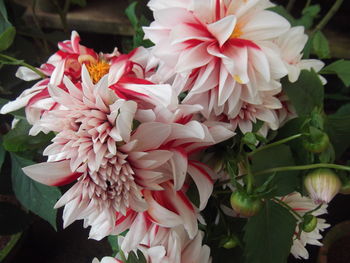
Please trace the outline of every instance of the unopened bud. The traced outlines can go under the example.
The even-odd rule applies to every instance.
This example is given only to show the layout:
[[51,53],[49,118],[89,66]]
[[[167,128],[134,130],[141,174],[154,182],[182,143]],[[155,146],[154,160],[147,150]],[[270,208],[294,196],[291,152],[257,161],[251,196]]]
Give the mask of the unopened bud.
[[333,198],[339,191],[341,187],[341,182],[339,178],[332,170],[324,168],[320,168],[322,169],[317,169],[307,174],[304,181],[305,188],[306,188],[311,198],[318,204],[323,203],[329,203]]

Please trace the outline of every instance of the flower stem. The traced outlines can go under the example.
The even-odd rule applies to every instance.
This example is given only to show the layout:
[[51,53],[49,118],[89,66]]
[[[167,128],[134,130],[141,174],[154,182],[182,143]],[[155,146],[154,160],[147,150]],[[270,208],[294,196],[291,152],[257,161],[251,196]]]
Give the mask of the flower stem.
[[255,154],[259,152],[273,147],[278,145],[283,144],[287,142],[298,138],[304,135],[302,134],[298,134],[291,136],[280,140],[266,145],[260,147],[253,151],[249,153],[248,154],[249,157],[254,155]]
[[259,175],[271,173],[275,172],[290,171],[306,170],[318,168],[328,168],[341,170],[350,171],[350,167],[348,166],[334,164],[324,163],[320,163],[316,164],[305,165],[293,166],[288,166],[272,168],[256,172],[254,175]]
[[[10,56],[4,55],[5,54],[0,54],[0,58],[2,58],[7,60],[13,63],[7,63],[10,64],[14,64],[23,66],[28,68],[33,71],[37,74],[42,78],[46,78],[46,75],[42,72],[36,68],[28,64],[21,60],[19,60]],[[6,64],[6,61],[5,62]]]
[[309,7],[311,3],[311,0],[307,0],[307,1],[304,8],[305,9]]
[[294,4],[295,4],[296,0],[289,0],[289,1],[286,7],[286,10],[290,12],[293,8]]
[[312,34],[323,29],[324,27],[334,15],[338,10],[343,2],[343,0],[336,0],[332,7],[330,8],[328,12],[323,18],[317,25],[313,31]]
[[289,205],[277,198],[272,198],[272,200],[273,200],[281,205],[287,209],[298,218],[301,219],[302,219],[302,216],[297,213],[297,212],[293,210],[293,208],[289,206]]
[[253,181],[254,179],[250,166],[248,155],[246,155],[245,160],[245,166],[247,170],[247,193],[250,194],[252,192],[253,188]]

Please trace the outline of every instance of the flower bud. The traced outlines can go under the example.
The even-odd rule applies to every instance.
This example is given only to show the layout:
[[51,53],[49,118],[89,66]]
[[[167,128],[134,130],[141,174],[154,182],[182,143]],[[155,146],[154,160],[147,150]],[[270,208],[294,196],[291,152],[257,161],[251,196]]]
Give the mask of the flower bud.
[[322,169],[317,169],[307,174],[304,181],[304,185],[308,192],[311,198],[318,204],[323,203],[329,203],[332,199],[339,191],[341,187],[341,182],[339,178],[332,170],[324,168],[320,168]]
[[239,243],[239,239],[234,235],[230,235],[232,236],[227,237],[221,241],[221,247],[228,249],[231,249],[236,247]]
[[317,217],[313,215],[309,214],[307,214],[303,217],[303,221],[301,225],[303,231],[309,233],[313,231],[317,226]]
[[250,217],[256,215],[261,209],[263,205],[262,201],[260,199],[249,196],[246,192],[236,191],[231,194],[230,201],[232,207],[235,212],[240,215],[246,217]]

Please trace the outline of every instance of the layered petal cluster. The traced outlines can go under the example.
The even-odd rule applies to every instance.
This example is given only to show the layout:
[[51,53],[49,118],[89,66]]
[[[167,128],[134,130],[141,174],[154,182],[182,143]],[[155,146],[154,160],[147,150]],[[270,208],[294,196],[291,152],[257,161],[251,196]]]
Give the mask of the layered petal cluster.
[[[184,184],[188,173],[200,191],[200,209],[204,208],[213,188],[213,177],[209,168],[197,161],[191,159],[191,153],[232,137],[233,133],[220,125],[207,126],[192,119],[193,113],[199,110],[198,106],[174,107],[170,85],[158,85],[130,76],[130,62],[126,59],[118,58],[110,72],[114,76],[106,75],[95,84],[87,67],[83,65],[81,74],[83,82],[74,84],[68,77],[64,76],[62,86],[49,85],[48,89],[51,99],[61,107],[44,113],[31,129],[31,134],[53,131],[56,135],[49,146],[44,151],[44,155],[48,156],[48,162],[38,164],[24,168],[26,174],[39,182],[50,185],[63,185],[77,180],[75,184],[67,191],[57,203],[56,207],[64,206],[64,227],[76,220],[83,219],[85,226],[91,226],[90,238],[100,239],[112,233],[120,233],[130,228],[129,235],[132,239],[131,248],[138,244],[133,231],[142,229],[146,234],[150,222],[166,227],[183,225],[192,239],[197,233],[197,209],[189,200],[185,193]],[[145,217],[149,219],[148,223],[144,221]],[[118,73],[120,78],[114,78]]]
[[152,53],[161,60],[157,78],[162,81],[172,81],[177,93],[186,92],[186,96],[182,103],[191,104],[199,104],[203,106],[202,113],[207,119],[224,121],[230,123],[234,131],[237,127],[244,133],[252,130],[253,124],[260,120],[266,123],[268,129],[276,129],[281,125],[279,110],[285,111],[283,103],[279,100],[279,95],[282,89],[280,79],[288,74],[293,82],[298,78],[301,69],[307,69],[314,68],[317,72],[322,66],[322,62],[314,60],[302,60],[301,52],[305,44],[306,37],[301,27],[291,28],[289,22],[279,15],[266,9],[274,5],[268,0],[241,0],[237,1],[211,0],[170,1],[160,0],[151,0],[148,5],[153,11],[155,21],[148,27],[144,28],[146,37],[155,43]]
[[[305,247],[307,244],[311,245],[322,246],[322,243],[318,240],[322,239],[321,232],[330,226],[325,220],[321,218],[317,218],[317,226],[313,231],[308,233],[303,231],[298,236],[299,230],[297,226],[293,240],[293,244],[291,249],[291,253],[297,258],[309,259],[309,253]],[[303,197],[300,193],[295,192],[281,198],[281,200],[291,207],[293,210],[302,216],[306,213],[315,209],[319,206],[313,202],[313,200],[307,197]],[[317,216],[327,213],[327,205],[323,204],[320,208],[310,214]],[[298,219],[298,220],[300,224],[300,219]]]
[[[164,228],[154,225],[135,250],[135,253],[137,249],[141,251],[145,257],[147,263],[211,263],[210,252],[210,248],[206,245],[202,245],[203,236],[203,232],[199,231],[193,239],[189,238],[185,230],[181,227],[171,228],[173,229]],[[106,262],[123,262],[118,254],[116,258],[106,257],[101,260],[101,263]],[[120,236],[118,242],[120,247],[123,247],[124,238]],[[96,258],[92,263],[99,262]],[[125,253],[126,258],[129,253]]]
[[[26,90],[14,101],[10,102],[2,108],[0,112],[3,114],[17,110],[21,108],[25,107],[27,120],[32,124],[39,120],[43,112],[49,111],[59,106],[53,101],[48,90],[48,84],[58,86],[63,85],[62,81],[64,76],[68,77],[73,83],[81,82],[81,71],[83,64],[88,68],[93,82],[96,84],[101,77],[108,73],[112,61],[120,55],[116,48],[111,54],[97,53],[95,51],[80,44],[80,35],[74,30],[71,35],[71,39],[58,43],[59,50],[50,57],[47,62],[42,65],[39,69],[46,77],[38,82],[31,88]],[[27,81],[39,79],[41,77],[25,67],[20,67],[15,76]]]

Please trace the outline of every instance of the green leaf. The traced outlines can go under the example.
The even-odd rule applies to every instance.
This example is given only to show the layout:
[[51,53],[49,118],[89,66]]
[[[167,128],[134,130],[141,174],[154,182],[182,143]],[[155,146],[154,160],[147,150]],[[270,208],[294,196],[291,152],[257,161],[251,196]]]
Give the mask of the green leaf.
[[18,207],[10,203],[6,202],[0,202],[0,235],[10,235],[23,231],[24,228],[28,225],[29,217],[27,213],[26,213]]
[[140,15],[140,20],[137,15],[136,8],[138,3],[136,1],[134,2],[133,2],[126,8],[125,13],[130,21],[133,28],[135,32],[133,38],[133,48],[135,48],[141,46],[148,47],[152,46],[152,42],[148,40],[144,40],[144,33],[141,27],[149,24],[149,22],[144,15]]
[[0,99],[0,108],[2,108],[5,104],[9,102],[9,100],[1,98]]
[[31,150],[40,148],[47,144],[52,138],[52,134],[48,134],[40,133],[36,136],[32,136],[28,135],[31,127],[26,120],[19,120],[14,129],[10,130],[7,134],[4,135],[3,140],[3,145],[6,150],[12,152],[18,152],[27,150]]
[[8,19],[7,12],[4,2],[4,0],[0,0],[0,33],[4,32],[7,28],[11,26],[11,24]]
[[3,0],[0,0],[0,51],[6,50],[12,43],[14,39],[16,32],[15,28],[12,26],[8,19],[7,14],[6,8]]
[[11,26],[12,27],[8,27],[5,31],[0,34],[0,51],[3,51],[9,48],[12,44],[16,34],[16,30],[15,27]]
[[[279,146],[272,147],[257,153],[252,157],[252,168],[253,172],[261,171],[266,169],[284,166],[288,166],[295,165],[294,158],[289,146],[285,145],[277,145]],[[274,191],[269,192],[270,196],[282,196],[290,193],[294,191],[298,185],[299,181],[298,174],[300,174],[296,171],[288,171],[284,172],[278,172],[271,178],[272,174],[260,175],[255,177],[255,180],[258,186],[262,186],[267,181],[271,180],[270,185],[274,186]]]
[[56,229],[56,219],[57,211],[53,208],[58,199],[61,197],[61,191],[56,187],[47,186],[34,181],[24,174],[22,170],[23,167],[33,164],[33,162],[29,160],[23,158],[15,154],[11,153],[12,167],[11,177],[12,177],[13,190],[17,198],[23,206],[34,213],[47,221]]
[[113,253],[112,255],[114,258],[119,251],[118,238],[118,236],[117,235],[109,235],[108,237],[108,241],[111,247]]
[[339,158],[350,146],[350,104],[347,104],[342,107],[334,114],[328,116],[326,123],[325,128],[329,136],[335,151],[336,158]]
[[336,61],[322,69],[320,73],[323,74],[337,74],[337,75],[343,82],[346,87],[350,86],[350,60],[346,60],[343,59]]
[[147,261],[143,254],[140,250],[137,250],[137,254],[133,251],[130,252],[127,260],[127,263],[147,263]]
[[313,35],[312,40],[312,49],[314,53],[319,57],[317,58],[323,59],[330,58],[330,51],[329,44],[327,39],[321,31],[318,31]]
[[298,116],[302,116],[308,115],[313,111],[315,107],[321,108],[323,104],[324,96],[324,88],[320,80],[318,75],[313,71],[302,70],[298,80],[294,83],[290,83],[286,78],[282,79],[282,87],[290,99],[297,112]]
[[[2,167],[4,161],[6,152],[2,145],[0,144],[0,172]],[[1,139],[0,142],[1,143]]]
[[321,10],[320,5],[310,5],[302,10],[302,17],[296,21],[296,23],[292,26],[296,26],[299,25],[303,26],[307,29],[311,28],[314,22],[315,17],[316,18],[320,11]]
[[136,15],[136,7],[138,3],[136,2],[132,2],[125,10],[125,14],[126,14],[134,29],[137,29],[139,27],[139,23],[138,19]]
[[250,263],[286,263],[292,243],[292,239],[296,226],[296,220],[287,209],[272,201],[267,201],[264,207],[259,214],[249,219],[245,227],[245,233],[244,237],[245,245],[245,262]]

